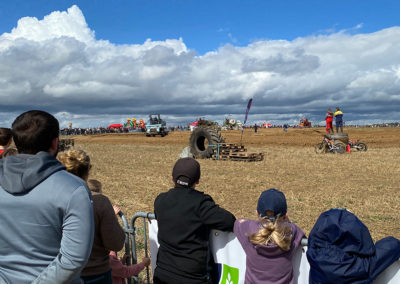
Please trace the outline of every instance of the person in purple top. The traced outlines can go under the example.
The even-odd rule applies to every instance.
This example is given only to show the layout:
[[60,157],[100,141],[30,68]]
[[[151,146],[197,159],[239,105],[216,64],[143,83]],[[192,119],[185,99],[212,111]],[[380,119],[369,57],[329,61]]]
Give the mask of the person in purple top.
[[235,221],[234,228],[234,232],[238,239],[246,254],[246,265],[245,284],[265,284],[294,283],[292,259],[297,248],[301,245],[301,241],[305,236],[304,232],[294,224],[289,221],[287,213],[287,207],[285,195],[280,191],[275,189],[270,189],[263,192],[258,200],[257,209],[259,220],[253,220],[239,219]]

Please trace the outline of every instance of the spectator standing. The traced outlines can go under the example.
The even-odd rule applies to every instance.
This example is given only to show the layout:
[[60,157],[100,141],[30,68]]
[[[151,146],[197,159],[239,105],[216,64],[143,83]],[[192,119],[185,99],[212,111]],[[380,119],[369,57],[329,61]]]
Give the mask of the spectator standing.
[[343,134],[343,112],[338,108],[340,107],[336,107],[336,110],[334,114],[336,121],[336,132],[339,133],[339,127],[341,131],[341,134]]
[[[113,206],[107,197],[102,194],[101,184],[97,180],[97,185],[94,186],[95,190],[92,193],[95,228],[94,240],[92,250],[90,254],[89,260],[86,265],[81,274],[84,283],[97,284],[111,284],[112,280],[111,269],[109,259],[109,254],[112,249],[118,251],[123,248],[125,237],[125,233],[119,224],[114,212]],[[80,177],[85,180],[88,180],[89,172],[91,168],[90,158],[83,150],[69,150],[58,155],[58,159],[66,166],[68,171]],[[93,182],[89,182],[89,188],[93,189]]]
[[288,125],[286,124],[284,124],[283,127],[284,132],[287,132]]
[[192,158],[182,158],[176,162],[172,172],[172,176],[175,187],[167,192],[162,193],[155,199],[154,206],[154,210],[158,225],[158,241],[160,245],[157,258],[157,266],[155,270],[154,279],[154,284],[167,283],[175,284],[180,283],[212,283],[207,264],[210,256],[208,245],[210,230],[215,229],[226,231],[232,231],[235,219],[235,217],[229,212],[215,204],[212,198],[208,195],[195,189],[199,183],[200,177],[200,164]]
[[321,214],[311,231],[309,236],[308,243],[307,258],[310,264],[309,283],[319,283],[334,284],[338,283],[349,284],[361,284],[372,283],[377,276],[394,262],[398,260],[400,256],[400,241],[391,236],[378,241],[374,244],[367,227],[352,213],[344,209],[332,209]]
[[254,128],[255,133],[257,133],[258,129],[258,125],[256,124],[255,123]]
[[286,199],[283,193],[275,189],[269,189],[261,194],[258,201],[257,210],[259,220],[252,220],[240,219],[235,221],[234,231],[242,247],[246,254],[246,266],[245,283],[270,284],[290,284],[295,283],[293,272],[292,260],[295,252],[301,244],[301,241],[305,236],[304,232],[297,226],[289,221],[287,213],[287,208]]
[[334,134],[333,125],[333,113],[329,107],[325,118],[326,122],[326,133],[329,134]]
[[0,158],[4,151],[8,148],[12,141],[12,132],[10,128],[0,128]]
[[20,154],[6,157],[0,161],[0,241],[0,283],[2,278],[6,283],[63,283],[80,282],[79,275],[87,261],[92,247],[94,229],[93,218],[93,210],[90,193],[84,181],[66,172],[64,166],[57,161],[55,157],[58,150],[59,125],[57,119],[47,112],[36,110],[32,110],[19,115],[12,124],[13,140]]

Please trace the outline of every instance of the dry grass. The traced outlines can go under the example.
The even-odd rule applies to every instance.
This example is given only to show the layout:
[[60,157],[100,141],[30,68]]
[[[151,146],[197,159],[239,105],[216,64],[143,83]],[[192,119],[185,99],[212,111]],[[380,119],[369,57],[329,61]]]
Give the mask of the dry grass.
[[[202,168],[202,175],[198,189],[211,195],[218,204],[234,213],[236,217],[254,218],[257,199],[263,190],[274,187],[283,191],[287,197],[289,217],[308,234],[320,213],[331,208],[338,207],[346,208],[355,213],[369,228],[375,241],[390,234],[400,239],[400,197],[399,193],[400,182],[399,167],[400,145],[399,141],[400,129],[351,129],[347,131],[352,139],[359,138],[368,144],[369,148],[367,152],[338,155],[316,155],[312,146],[321,140],[323,129],[289,130],[287,134],[278,129],[264,129],[256,135],[249,130],[244,133],[242,140],[250,152],[265,152],[265,161],[252,163],[225,161],[199,160]],[[139,211],[152,212],[154,199],[158,194],[172,187],[171,174],[172,168],[179,154],[188,143],[190,132],[172,133],[166,137],[147,138],[143,135],[109,135],[76,138],[76,147],[83,149],[90,154],[94,167],[90,176],[103,182],[103,191],[112,201],[120,206],[128,217]],[[229,143],[240,143],[240,132],[227,132],[223,133]]]

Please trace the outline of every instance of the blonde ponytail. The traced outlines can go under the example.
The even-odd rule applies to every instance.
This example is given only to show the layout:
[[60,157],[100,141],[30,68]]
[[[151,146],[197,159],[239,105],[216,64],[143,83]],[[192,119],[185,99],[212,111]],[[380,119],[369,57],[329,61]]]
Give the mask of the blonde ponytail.
[[277,216],[275,220],[270,220],[268,216],[259,219],[260,223],[262,227],[259,231],[253,234],[249,235],[249,240],[254,244],[266,245],[269,244],[275,244],[279,246],[282,250],[286,251],[290,250],[292,238],[291,228],[285,217],[286,216]]

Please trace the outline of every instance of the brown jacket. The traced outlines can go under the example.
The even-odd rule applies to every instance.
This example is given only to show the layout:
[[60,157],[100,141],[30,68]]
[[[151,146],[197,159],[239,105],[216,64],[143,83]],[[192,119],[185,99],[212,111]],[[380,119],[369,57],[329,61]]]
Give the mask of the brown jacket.
[[109,255],[110,251],[120,251],[123,247],[125,239],[125,234],[117,219],[110,201],[106,196],[98,193],[92,192],[93,207],[94,211],[95,232],[93,245],[89,260],[81,274],[83,276],[92,276],[105,273],[110,269]]

